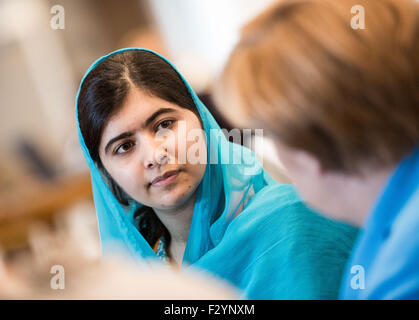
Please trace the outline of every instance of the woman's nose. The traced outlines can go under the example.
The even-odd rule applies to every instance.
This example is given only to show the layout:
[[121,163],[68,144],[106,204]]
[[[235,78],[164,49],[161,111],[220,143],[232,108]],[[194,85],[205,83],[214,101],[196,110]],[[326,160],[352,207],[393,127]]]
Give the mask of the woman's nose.
[[158,143],[152,139],[144,139],[141,150],[143,154],[142,161],[145,168],[150,169],[168,162],[167,148],[162,145]]

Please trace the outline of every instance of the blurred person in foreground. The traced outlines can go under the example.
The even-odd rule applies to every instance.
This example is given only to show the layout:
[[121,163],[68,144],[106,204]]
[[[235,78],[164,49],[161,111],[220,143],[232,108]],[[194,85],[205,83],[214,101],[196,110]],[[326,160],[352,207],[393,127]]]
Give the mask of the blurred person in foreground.
[[7,299],[41,300],[48,299],[100,299],[183,300],[210,300],[239,299],[239,294],[235,289],[224,282],[195,273],[180,273],[161,265],[154,264],[152,268],[146,268],[132,263],[127,254],[121,251],[104,258],[92,253],[92,248],[99,245],[88,236],[85,229],[82,233],[68,225],[53,232],[43,225],[38,225],[31,231],[30,250],[13,254],[13,258],[8,258],[0,250],[0,300]]
[[[225,115],[234,120],[237,125],[262,127],[267,129],[275,141],[280,159],[305,201],[312,207],[335,219],[348,222],[362,228],[345,274],[340,292],[341,299],[419,299],[419,132],[419,3],[412,0],[330,0],[308,1],[280,1],[244,27],[240,40],[230,57],[216,90],[218,104]],[[361,5],[365,13],[365,29],[352,29],[353,7]]]
[[160,262],[177,268],[199,270],[219,277],[240,289],[246,299],[333,299],[337,297],[342,272],[358,229],[325,218],[310,210],[302,203],[292,186],[277,183],[266,172],[252,151],[240,145],[229,142],[211,114],[185,80],[170,62],[158,54],[143,48],[128,48],[118,50],[98,59],[89,69],[81,82],[77,99],[76,112],[80,142],[91,173],[94,200],[97,214],[102,251],[105,256],[114,251],[115,244],[139,263],[146,265],[148,261]]

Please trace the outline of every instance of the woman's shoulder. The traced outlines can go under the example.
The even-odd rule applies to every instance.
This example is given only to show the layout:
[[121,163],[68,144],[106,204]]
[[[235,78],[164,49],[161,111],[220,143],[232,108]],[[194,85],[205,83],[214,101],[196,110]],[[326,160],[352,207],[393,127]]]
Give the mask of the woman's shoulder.
[[275,222],[275,225],[286,222],[299,220],[303,222],[314,219],[313,212],[307,208],[292,185],[275,183],[264,187],[252,196],[242,211],[234,220],[232,225],[243,228],[255,227],[267,224],[273,227],[275,227],[268,222]]
[[234,220],[231,225],[231,231],[237,235],[241,234],[246,237],[257,237],[261,239],[271,239],[267,242],[287,242],[294,245],[298,243],[303,244],[310,241],[334,243],[336,247],[336,240],[341,242],[340,246],[348,246],[348,250],[352,245],[358,231],[355,227],[326,218],[306,206],[292,185],[278,183],[273,185],[266,186],[254,195],[242,212]]
[[[197,265],[208,266],[218,274],[230,279],[251,297],[256,298],[313,298],[335,298],[341,274],[355,239],[356,229],[323,217],[310,209],[305,205],[291,185],[274,184],[259,190],[247,204],[241,213],[231,222],[219,244],[205,255]],[[228,255],[229,264],[219,264],[219,259]]]

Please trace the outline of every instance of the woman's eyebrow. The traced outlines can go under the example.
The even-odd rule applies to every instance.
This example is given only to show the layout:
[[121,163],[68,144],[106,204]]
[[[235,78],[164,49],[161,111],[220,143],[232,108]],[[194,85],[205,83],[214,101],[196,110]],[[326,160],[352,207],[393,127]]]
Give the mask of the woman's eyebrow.
[[[176,109],[170,108],[161,108],[155,112],[146,120],[142,126],[142,128],[145,128],[153,122],[156,118],[162,114],[167,113],[176,112]],[[115,137],[110,140],[107,144],[105,148],[105,154],[107,154],[109,149],[113,143],[117,141],[134,135],[134,132],[130,131],[129,131],[122,133]]]
[[105,154],[107,154],[109,149],[113,143],[117,141],[125,138],[130,137],[135,134],[131,131],[127,131],[129,132],[125,132],[111,139],[107,144],[105,148]]
[[145,128],[151,124],[156,118],[162,114],[166,113],[175,112],[176,112],[176,109],[170,108],[160,108],[160,109],[153,113],[144,123],[142,127],[143,128]]

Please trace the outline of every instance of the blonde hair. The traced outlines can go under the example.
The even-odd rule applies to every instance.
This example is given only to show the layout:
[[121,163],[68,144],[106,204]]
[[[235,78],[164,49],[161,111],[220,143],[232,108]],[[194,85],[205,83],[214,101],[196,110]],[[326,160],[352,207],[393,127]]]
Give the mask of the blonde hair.
[[[288,146],[307,151],[316,157],[325,169],[349,172],[357,172],[363,165],[381,166],[394,165],[419,143],[419,4],[412,0],[295,0],[278,2],[243,28],[241,38],[232,53],[216,89],[216,101],[220,107],[242,112],[250,124],[262,126],[267,129]],[[352,15],[351,8],[355,5],[362,5],[365,12],[365,29],[352,29],[351,24]]]

